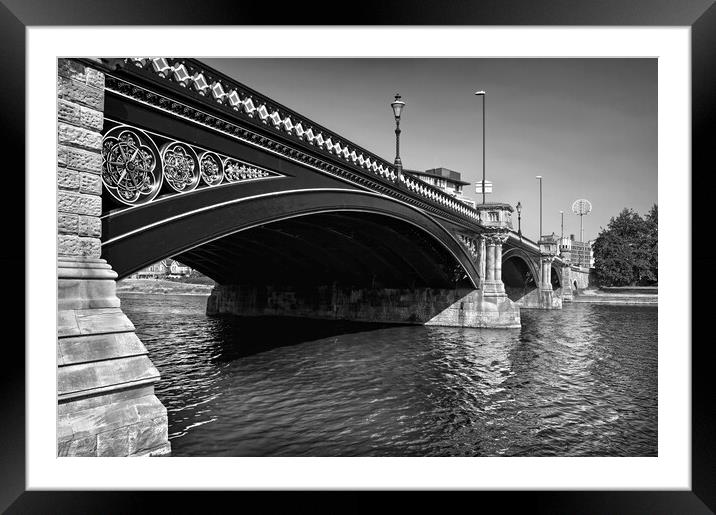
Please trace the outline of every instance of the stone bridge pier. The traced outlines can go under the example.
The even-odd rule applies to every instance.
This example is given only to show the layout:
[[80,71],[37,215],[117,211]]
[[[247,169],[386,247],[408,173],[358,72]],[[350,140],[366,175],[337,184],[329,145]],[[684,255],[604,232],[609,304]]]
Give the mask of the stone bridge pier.
[[58,166],[57,170],[58,200],[58,248],[57,431],[57,456],[141,456],[167,454],[169,450],[166,409],[154,394],[154,385],[159,379],[159,373],[147,355],[147,350],[137,336],[133,325],[123,312],[115,292],[117,273],[101,258],[101,232],[100,215],[102,211],[101,154],[104,96],[104,74],[72,60],[60,59],[58,69]]
[[539,309],[555,309],[561,308],[561,301],[554,290],[551,280],[552,272],[552,264],[554,260],[554,256],[548,255],[540,255],[540,274],[539,297]]
[[561,269],[561,282],[562,286],[561,290],[563,302],[571,302],[573,299],[573,285],[571,269],[571,252],[564,250],[559,253],[562,260]]

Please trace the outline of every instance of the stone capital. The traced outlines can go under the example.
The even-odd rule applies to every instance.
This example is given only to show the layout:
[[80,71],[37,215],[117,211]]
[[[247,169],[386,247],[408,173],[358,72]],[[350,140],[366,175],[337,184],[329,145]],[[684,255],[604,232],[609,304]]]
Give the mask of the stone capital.
[[482,234],[481,236],[485,239],[487,245],[503,245],[507,241],[509,237],[509,233],[506,231],[491,231]]

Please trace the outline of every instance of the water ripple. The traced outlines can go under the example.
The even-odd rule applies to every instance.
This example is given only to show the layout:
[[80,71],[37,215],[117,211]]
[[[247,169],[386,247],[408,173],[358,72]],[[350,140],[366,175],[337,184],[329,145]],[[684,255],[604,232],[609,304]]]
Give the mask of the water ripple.
[[318,323],[304,320],[258,320],[209,318],[204,315],[206,297],[122,294],[122,307],[134,323],[162,377],[155,392],[167,408],[173,456],[655,456],[657,451],[657,309],[653,307],[570,304],[561,311],[522,311],[522,330],[511,331],[412,326],[370,326],[337,322]]

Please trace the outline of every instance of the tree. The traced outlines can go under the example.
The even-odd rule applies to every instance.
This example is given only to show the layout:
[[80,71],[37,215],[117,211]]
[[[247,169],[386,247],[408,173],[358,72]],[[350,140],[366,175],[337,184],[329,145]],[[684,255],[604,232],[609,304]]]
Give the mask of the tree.
[[593,246],[595,262],[595,271],[600,284],[607,286],[649,285],[658,283],[658,210],[655,203],[644,219],[635,210],[624,208],[616,218],[612,217],[606,229],[602,229]]
[[647,228],[647,239],[645,247],[648,249],[649,268],[650,274],[654,282],[657,282],[658,276],[658,208],[656,204],[654,204],[649,212],[646,216],[645,220]]

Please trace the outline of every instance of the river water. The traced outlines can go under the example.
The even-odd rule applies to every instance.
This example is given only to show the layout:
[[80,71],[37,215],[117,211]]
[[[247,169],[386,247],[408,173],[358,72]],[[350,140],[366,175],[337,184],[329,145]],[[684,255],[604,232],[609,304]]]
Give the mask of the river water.
[[173,456],[657,456],[657,307],[566,304],[562,311],[522,310],[521,330],[494,330],[414,326],[387,326],[299,320],[215,318],[204,315],[206,296],[129,294],[120,294],[122,305],[162,376],[155,393],[168,409],[169,433]]

